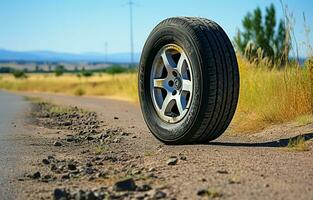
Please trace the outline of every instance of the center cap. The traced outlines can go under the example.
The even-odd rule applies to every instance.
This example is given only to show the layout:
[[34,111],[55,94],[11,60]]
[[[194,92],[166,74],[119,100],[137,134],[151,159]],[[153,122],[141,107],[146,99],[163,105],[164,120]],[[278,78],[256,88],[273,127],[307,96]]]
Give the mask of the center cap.
[[178,90],[181,88],[182,84],[182,82],[180,78],[175,78],[174,81],[174,87],[177,91]]

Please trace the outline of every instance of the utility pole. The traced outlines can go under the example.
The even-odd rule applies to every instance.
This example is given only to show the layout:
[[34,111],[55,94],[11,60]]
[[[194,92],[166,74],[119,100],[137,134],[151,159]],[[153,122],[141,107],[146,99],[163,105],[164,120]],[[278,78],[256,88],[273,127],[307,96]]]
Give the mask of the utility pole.
[[130,51],[131,55],[130,53],[131,60],[129,68],[130,66],[131,68],[134,62],[134,50],[133,35],[133,13],[132,8],[133,4],[134,4],[132,0],[129,0],[128,5],[129,5],[130,23],[130,47],[131,53]]
[[105,42],[105,62],[107,65],[108,61],[108,42]]

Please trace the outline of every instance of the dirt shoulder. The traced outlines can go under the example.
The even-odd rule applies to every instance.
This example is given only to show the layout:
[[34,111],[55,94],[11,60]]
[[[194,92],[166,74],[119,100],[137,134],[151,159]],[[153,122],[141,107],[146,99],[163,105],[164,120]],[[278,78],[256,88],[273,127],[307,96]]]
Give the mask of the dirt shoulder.
[[[156,140],[146,128],[138,106],[127,102],[87,97],[73,97],[58,95],[36,94],[22,94],[29,96],[35,96],[59,105],[72,106],[71,108],[39,103],[34,104],[32,111],[33,120],[31,124],[36,132],[31,135],[35,153],[19,182],[26,198],[33,199],[43,198],[50,199],[54,197],[63,196],[80,199],[87,197],[91,199],[95,196],[113,199],[205,199],[210,198],[227,199],[310,199],[313,195],[313,145],[311,139],[313,135],[313,124],[298,126],[292,123],[273,127],[267,130],[250,135],[232,134],[226,133],[216,141],[207,144],[174,146],[166,146]],[[295,151],[286,147],[289,139],[303,134],[309,151]]]

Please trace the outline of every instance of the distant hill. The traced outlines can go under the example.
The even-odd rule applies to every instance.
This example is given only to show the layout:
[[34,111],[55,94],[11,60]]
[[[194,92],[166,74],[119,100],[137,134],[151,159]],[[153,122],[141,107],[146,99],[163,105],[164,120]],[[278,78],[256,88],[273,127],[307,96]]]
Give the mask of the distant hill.
[[[108,54],[106,57],[105,54],[97,53],[84,53],[78,54],[68,53],[64,53],[49,51],[27,51],[23,52],[6,50],[4,49],[0,49],[0,61],[33,61],[62,62],[60,61],[67,62],[103,62],[107,61],[109,63],[130,63],[130,53],[120,53]],[[138,63],[140,58],[140,54],[135,52],[134,57],[134,63]]]

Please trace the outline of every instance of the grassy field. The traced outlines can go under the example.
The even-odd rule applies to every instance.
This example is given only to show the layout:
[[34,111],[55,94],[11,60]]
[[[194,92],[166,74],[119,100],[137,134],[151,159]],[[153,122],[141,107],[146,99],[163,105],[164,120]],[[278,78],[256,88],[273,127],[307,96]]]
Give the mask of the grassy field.
[[45,92],[60,93],[79,96],[85,95],[94,96],[105,96],[119,99],[123,99],[135,102],[137,102],[137,75],[134,73],[128,73],[115,75],[103,74],[95,74],[90,77],[80,77],[73,74],[65,74],[62,76],[57,77],[53,74],[28,74],[27,78],[16,79],[12,75],[8,74],[4,75],[0,75],[0,88],[9,90],[18,91]]
[[[312,82],[310,78],[310,72],[309,68],[288,67],[283,69],[269,69],[261,65],[251,64],[240,57],[238,58],[241,80],[239,104],[235,117],[232,123],[232,127],[235,132],[252,132],[260,130],[272,124],[276,124],[291,121],[296,121],[301,125],[312,122],[312,109],[311,104],[313,100],[312,91]],[[18,91],[46,92],[61,93],[72,95],[78,95],[105,96],[120,99],[125,99],[133,102],[138,103],[137,90],[137,77],[136,73],[126,73],[117,75],[101,74],[96,74],[91,77],[79,77],[73,74],[66,74],[57,78],[54,74],[34,74],[28,75],[28,78],[16,79],[10,74],[0,76],[0,88],[9,90]]]

